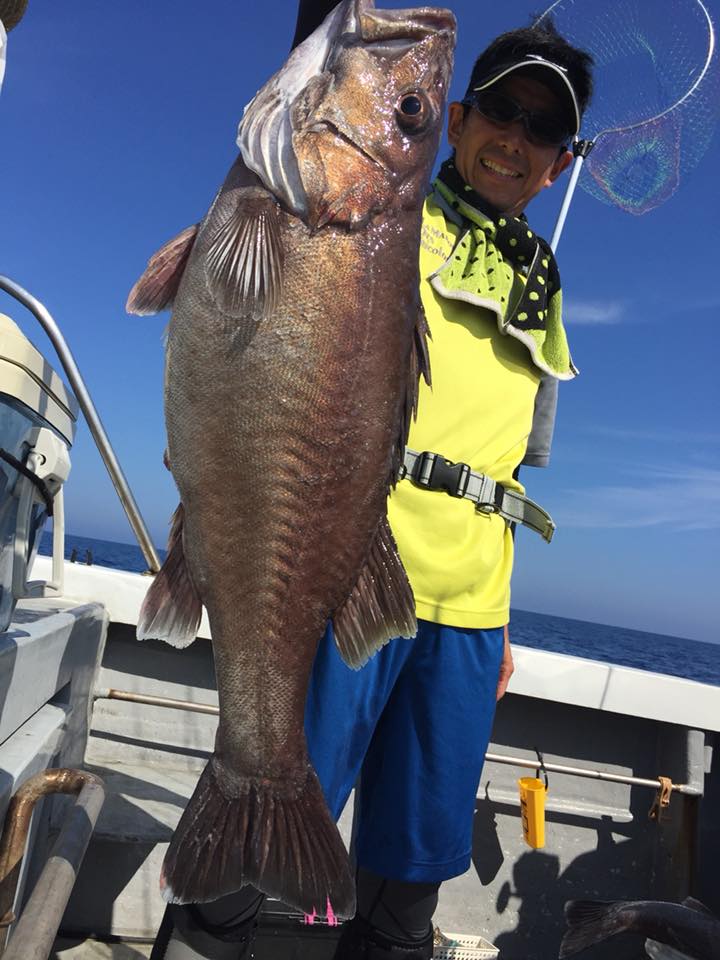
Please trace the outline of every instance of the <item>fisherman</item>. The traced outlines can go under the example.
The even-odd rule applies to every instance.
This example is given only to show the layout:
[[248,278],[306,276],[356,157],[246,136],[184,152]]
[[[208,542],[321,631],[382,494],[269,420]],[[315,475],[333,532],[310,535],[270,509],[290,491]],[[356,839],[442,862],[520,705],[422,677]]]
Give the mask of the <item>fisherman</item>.
[[[575,375],[560,317],[560,279],[550,247],[533,233],[523,215],[528,202],[558,178],[573,160],[570,149],[592,90],[591,56],[567,43],[548,22],[498,36],[476,60],[464,98],[449,105],[448,138],[453,154],[442,166],[425,203],[420,258],[421,296],[430,329],[431,390],[421,383],[418,418],[410,430],[409,449],[429,452],[406,460],[407,474],[390,498],[389,519],[416,598],[418,637],[392,640],[357,674],[340,660],[329,628],[317,654],[305,712],[308,747],[332,813],[339,816],[356,781],[355,849],[357,865],[357,913],[343,928],[334,960],[427,960],[433,953],[433,918],[441,882],[464,873],[470,866],[475,798],[498,698],[503,697],[514,668],[508,629],[514,518],[550,537],[550,522],[526,500],[517,474],[521,465],[548,465],[558,383]],[[168,908],[152,954],[153,960],[234,960],[249,956],[263,894],[245,888],[214,903]],[[335,4],[332,0],[300,0],[295,46],[313,31]],[[491,498],[482,495],[482,484],[490,484]]]

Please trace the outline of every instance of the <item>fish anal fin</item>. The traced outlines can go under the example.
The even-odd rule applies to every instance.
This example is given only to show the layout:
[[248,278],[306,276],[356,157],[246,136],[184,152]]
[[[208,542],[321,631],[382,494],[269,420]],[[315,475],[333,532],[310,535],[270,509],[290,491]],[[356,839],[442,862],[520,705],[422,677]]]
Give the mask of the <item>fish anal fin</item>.
[[283,249],[280,225],[281,209],[272,196],[263,188],[252,186],[233,191],[234,199],[229,213],[218,226],[210,225],[212,230],[205,258],[205,275],[208,288],[213,298],[222,311],[233,316],[246,316],[259,320],[271,313],[281,293],[283,266]]
[[355,891],[346,848],[327,808],[317,776],[308,763],[306,781],[297,783],[275,782],[268,778],[241,780],[235,777],[231,796],[223,788],[222,767],[214,756],[205,769],[178,825],[163,863],[160,885],[164,898],[173,903],[197,903],[215,900],[248,884],[310,915],[352,917],[355,910]]
[[187,566],[183,545],[184,509],[181,502],[177,508],[173,517],[169,539],[167,556],[160,571],[156,575],[143,601],[137,627],[137,639],[161,639],[178,648],[186,647],[196,638],[202,614],[202,603]]
[[152,256],[145,271],[132,288],[126,304],[126,311],[131,314],[144,315],[152,315],[171,307],[181,281],[184,270],[198,231],[198,226],[194,225],[187,228],[170,240]]
[[414,597],[386,517],[383,517],[377,528],[366,562],[351,593],[333,617],[334,636],[338,649],[345,662],[354,669],[359,669],[377,650],[394,637],[413,638],[417,631]]

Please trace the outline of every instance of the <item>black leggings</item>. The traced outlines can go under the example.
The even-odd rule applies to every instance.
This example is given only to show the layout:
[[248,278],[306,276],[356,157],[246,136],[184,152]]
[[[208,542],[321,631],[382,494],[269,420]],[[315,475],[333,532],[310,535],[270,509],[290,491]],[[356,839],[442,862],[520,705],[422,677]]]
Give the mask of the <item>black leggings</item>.
[[[356,874],[357,897],[357,914],[373,928],[390,938],[404,940],[420,940],[427,936],[438,901],[439,883],[413,883],[384,878],[359,867]],[[194,905],[191,909],[208,931],[220,933],[225,929],[234,929],[254,921],[264,901],[264,895],[250,885],[237,892],[213,902]]]

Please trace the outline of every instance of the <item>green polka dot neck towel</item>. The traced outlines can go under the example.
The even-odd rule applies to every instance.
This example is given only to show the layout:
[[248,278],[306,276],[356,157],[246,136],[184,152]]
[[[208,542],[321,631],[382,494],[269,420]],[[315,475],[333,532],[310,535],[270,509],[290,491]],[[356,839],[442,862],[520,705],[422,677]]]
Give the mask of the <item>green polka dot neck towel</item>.
[[441,297],[466,301],[496,313],[499,330],[520,340],[528,349],[533,362],[541,371],[561,380],[572,379],[578,372],[572,361],[562,320],[562,296],[558,268],[550,246],[530,229],[524,217],[509,217],[493,209],[461,178],[452,161],[448,160],[442,166],[434,183],[436,196],[442,207],[464,227],[450,257],[430,278],[430,283]]

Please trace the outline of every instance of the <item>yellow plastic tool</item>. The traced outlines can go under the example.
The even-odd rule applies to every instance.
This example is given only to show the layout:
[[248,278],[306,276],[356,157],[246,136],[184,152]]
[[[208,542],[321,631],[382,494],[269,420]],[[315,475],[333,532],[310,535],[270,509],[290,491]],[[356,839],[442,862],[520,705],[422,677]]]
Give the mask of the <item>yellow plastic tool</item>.
[[521,814],[524,838],[526,843],[531,847],[536,849],[544,847],[545,841],[545,796],[547,788],[543,781],[535,777],[526,777],[518,780],[520,792]]

